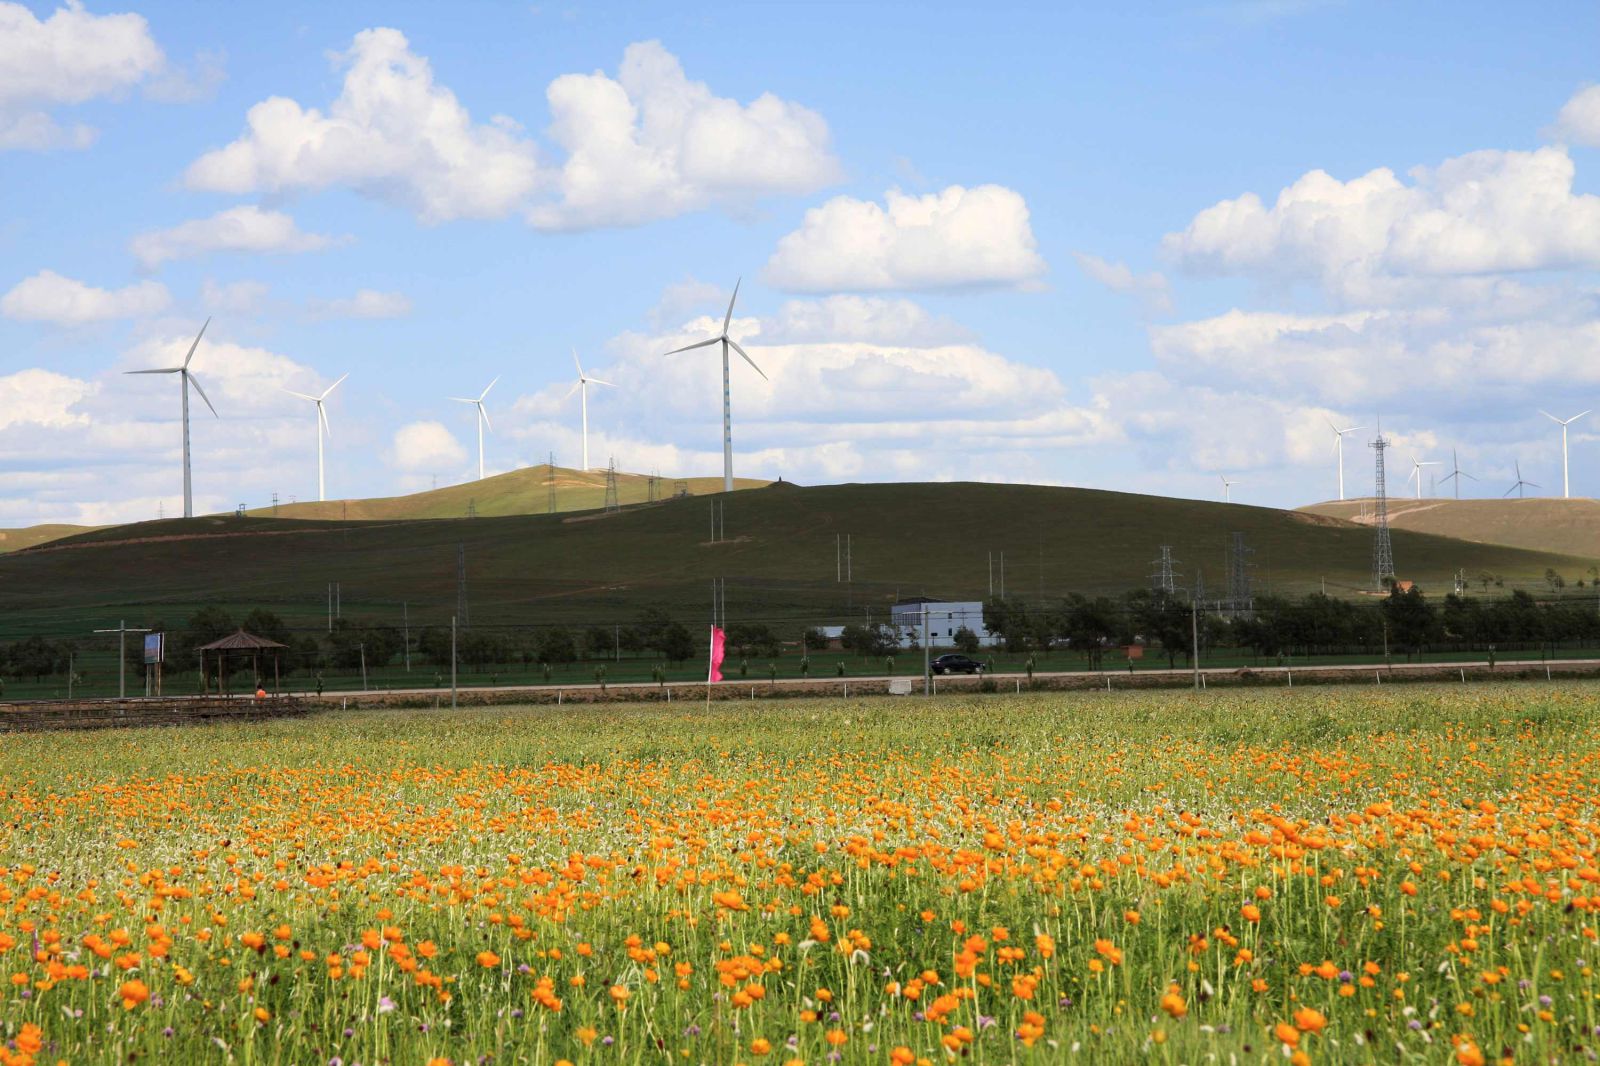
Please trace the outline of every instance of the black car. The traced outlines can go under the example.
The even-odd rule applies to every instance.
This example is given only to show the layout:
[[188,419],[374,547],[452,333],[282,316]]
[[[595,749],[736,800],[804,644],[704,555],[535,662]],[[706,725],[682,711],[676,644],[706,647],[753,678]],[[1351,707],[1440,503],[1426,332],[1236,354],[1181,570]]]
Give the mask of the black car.
[[934,674],[958,673],[973,674],[979,674],[985,669],[983,664],[962,654],[945,654],[934,659],[931,664],[931,669]]

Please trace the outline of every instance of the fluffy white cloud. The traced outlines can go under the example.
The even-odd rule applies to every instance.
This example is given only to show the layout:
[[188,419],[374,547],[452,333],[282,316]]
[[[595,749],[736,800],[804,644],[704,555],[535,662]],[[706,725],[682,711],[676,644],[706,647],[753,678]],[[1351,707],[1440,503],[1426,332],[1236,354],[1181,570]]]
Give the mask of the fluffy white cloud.
[[426,221],[502,217],[524,202],[535,187],[538,169],[533,147],[509,118],[497,117],[487,124],[475,123],[451,91],[435,82],[428,60],[412,52],[402,32],[379,27],[357,33],[350,49],[336,58],[346,70],[342,91],[325,112],[274,96],[250,108],[245,135],[230,144],[201,156],[187,169],[186,183],[193,188],[231,193],[279,192],[347,185],[370,197],[406,205]]
[[335,242],[331,237],[301,231],[291,216],[281,212],[263,210],[251,204],[225,210],[205,219],[192,220],[171,228],[138,235],[130,242],[130,251],[147,267],[153,268],[169,260],[200,256],[219,251],[234,251],[250,253],[297,253],[323,249]]
[[766,267],[766,279],[779,287],[796,291],[901,290],[989,286],[1018,286],[1036,282],[1047,266],[1037,251],[1026,202],[1018,192],[995,184],[966,188],[954,185],[920,197],[890,189],[883,205],[842,195],[807,211],[800,228],[782,238]]
[[1575,93],[1560,110],[1552,133],[1557,138],[1566,142],[1589,146],[1600,146],[1600,85],[1591,85]]
[[627,46],[616,79],[602,73],[565,75],[554,80],[546,90],[552,118],[549,134],[568,154],[555,179],[558,201],[535,206],[528,217],[540,229],[569,229],[636,224],[714,205],[737,208],[768,194],[807,194],[839,180],[840,168],[830,149],[827,123],[817,113],[767,92],[746,105],[714,95],[706,84],[688,80],[678,59],[655,40]]
[[1219,203],[1197,214],[1185,230],[1166,236],[1163,249],[1183,268],[1194,273],[1251,276],[1272,284],[1283,278],[1315,280],[1338,299],[1367,303],[1392,299],[1396,293],[1434,292],[1409,282],[1466,275],[1600,266],[1600,196],[1573,193],[1574,164],[1563,148],[1545,147],[1532,152],[1484,150],[1453,158],[1434,168],[1415,168],[1409,185],[1385,167],[1344,183],[1318,169],[1281,191],[1270,208],[1254,192]]
[[94,131],[83,124],[64,129],[44,107],[81,103],[127,90],[162,69],[165,57],[150,34],[146,19],[134,13],[94,16],[74,0],[42,20],[21,3],[0,2],[0,149],[82,148],[94,140]]
[[49,322],[54,324],[71,326],[111,319],[141,317],[163,311],[171,302],[166,287],[155,281],[145,281],[114,290],[97,288],[47,269],[18,283],[0,299],[0,314],[13,319]]
[[[1074,404],[1056,373],[989,351],[958,326],[935,318],[907,300],[839,296],[819,301],[790,301],[772,316],[734,318],[730,331],[767,375],[765,381],[734,355],[732,394],[737,473],[809,480],[895,475],[918,478],[973,477],[997,465],[1044,480],[1057,452],[1118,439],[1115,422],[1095,403]],[[721,368],[715,348],[664,356],[662,352],[717,332],[722,318],[715,314],[660,334],[623,334],[612,343],[613,362],[592,369],[618,387],[590,393],[591,457],[613,454],[625,469],[719,470]],[[554,444],[560,455],[575,456],[580,448],[575,404],[564,384],[518,399],[502,422],[506,436],[526,446],[532,462]]]
[[403,426],[394,433],[388,461],[406,472],[436,471],[442,468],[452,470],[462,467],[467,462],[467,451],[444,425],[436,421],[418,421]]
[[54,428],[81,425],[87,421],[86,416],[76,409],[76,405],[93,391],[93,386],[85,381],[39,368],[29,368],[0,378],[0,430],[29,425]]
[[1159,272],[1136,274],[1126,264],[1119,262],[1114,263],[1088,253],[1075,252],[1074,256],[1086,276],[1115,292],[1135,296],[1147,310],[1153,313],[1164,313],[1171,310],[1170,287],[1167,278]]

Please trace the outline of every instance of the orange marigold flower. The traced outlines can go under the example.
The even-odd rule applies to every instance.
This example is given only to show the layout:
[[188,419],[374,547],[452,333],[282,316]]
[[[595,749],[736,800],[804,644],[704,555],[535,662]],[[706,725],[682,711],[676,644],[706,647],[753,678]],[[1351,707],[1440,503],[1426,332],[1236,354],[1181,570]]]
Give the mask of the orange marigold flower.
[[1279,1022],[1274,1029],[1274,1036],[1282,1043],[1290,1047],[1298,1046],[1301,1036],[1300,1031],[1288,1023]]
[[1294,1012],[1294,1025],[1303,1032],[1320,1032],[1327,1026],[1327,1018],[1318,1010],[1308,1007],[1302,1007]]
[[150,992],[144,981],[137,979],[132,979],[125,982],[119,987],[118,996],[126,1010],[131,1010],[148,1000],[150,996]]
[[478,953],[476,957],[477,963],[482,967],[487,969],[496,967],[500,964],[501,960],[500,956],[489,950],[483,950]]

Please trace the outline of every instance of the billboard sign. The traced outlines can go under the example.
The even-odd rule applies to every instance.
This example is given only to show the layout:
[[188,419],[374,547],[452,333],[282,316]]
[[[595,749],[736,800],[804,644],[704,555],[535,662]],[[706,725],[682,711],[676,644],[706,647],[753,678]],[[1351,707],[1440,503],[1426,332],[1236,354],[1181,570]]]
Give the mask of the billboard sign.
[[143,660],[145,664],[158,664],[164,662],[164,633],[155,632],[144,635],[144,651]]

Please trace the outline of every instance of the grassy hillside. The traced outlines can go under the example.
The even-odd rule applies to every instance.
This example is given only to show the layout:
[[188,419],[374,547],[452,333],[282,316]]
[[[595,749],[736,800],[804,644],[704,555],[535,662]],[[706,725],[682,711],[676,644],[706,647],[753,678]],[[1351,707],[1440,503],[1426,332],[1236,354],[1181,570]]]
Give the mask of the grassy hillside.
[[[398,621],[405,603],[413,623],[447,623],[456,606],[457,547],[465,548],[471,618],[476,622],[599,624],[630,621],[642,606],[663,605],[686,620],[708,616],[712,577],[726,578],[728,617],[789,623],[846,621],[913,594],[979,599],[988,593],[990,552],[1011,596],[1059,596],[1070,591],[1116,593],[1146,584],[1160,544],[1172,544],[1186,584],[1200,572],[1213,596],[1223,587],[1228,533],[1241,530],[1254,551],[1256,588],[1294,594],[1321,587],[1354,593],[1368,584],[1371,534],[1364,527],[1323,517],[1262,508],[1087,490],[980,484],[886,484],[801,488],[785,484],[718,497],[725,503],[727,541],[711,543],[707,497],[689,498],[615,512],[387,522],[218,517],[145,523],[87,533],[52,545],[0,557],[0,639],[34,631],[67,635],[110,622],[180,621],[201,604],[215,603],[240,612],[264,605],[307,627],[324,622],[328,581],[341,582],[344,615]],[[1594,560],[1468,542],[1397,530],[1393,545],[1400,574],[1442,592],[1456,568],[1494,573],[1511,585],[1540,585],[1547,566],[1576,581]],[[835,581],[835,537],[850,534],[853,584]]]
[[[1517,499],[1392,499],[1387,502],[1391,528],[1527,549],[1591,557],[1600,556],[1600,501],[1588,499],[1539,498]],[[1373,500],[1369,499],[1326,502],[1302,508],[1302,512],[1330,516],[1371,525]]]
[[[543,464],[469,482],[403,496],[380,498],[284,503],[251,511],[250,515],[288,518],[372,520],[462,518],[474,512],[479,518],[548,513],[552,467]],[[606,472],[553,467],[557,513],[599,509],[605,505]],[[659,478],[657,488],[659,498],[670,498],[681,485],[691,496],[722,492],[721,477]],[[617,472],[619,502],[624,505],[648,502],[650,495],[650,475]],[[735,489],[758,488],[769,483],[763,480],[735,478]]]
[[64,524],[43,524],[34,526],[12,529],[0,529],[0,553],[20,550],[88,531],[94,527]]
[[[562,513],[598,509],[605,505],[606,471],[582,471],[543,464],[471,482],[397,497],[283,503],[246,512],[257,517],[369,520],[457,518],[549,513],[551,480],[555,482],[555,512]],[[0,529],[0,553],[31,547],[100,528],[65,524],[46,524],[15,529]],[[722,492],[721,477],[660,478],[656,486],[657,498],[668,498],[681,489],[694,496]],[[617,472],[619,503],[625,506],[650,501],[650,475]],[[735,478],[735,490],[757,488],[770,484],[763,479]]]

